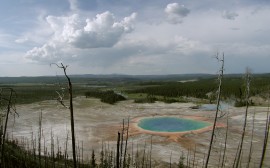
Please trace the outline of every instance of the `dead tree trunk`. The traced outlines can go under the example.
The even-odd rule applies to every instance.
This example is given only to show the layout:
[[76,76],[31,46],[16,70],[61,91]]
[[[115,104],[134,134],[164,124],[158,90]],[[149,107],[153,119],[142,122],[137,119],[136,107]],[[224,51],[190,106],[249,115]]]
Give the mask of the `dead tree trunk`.
[[228,133],[229,127],[229,118],[228,120],[229,116],[228,115],[230,114],[227,114],[226,122],[227,126],[226,128],[225,139],[223,153],[222,163],[221,168],[223,168],[225,165],[225,161],[227,146]]
[[119,150],[120,146],[120,132],[118,132],[117,145],[117,150],[116,163],[116,167],[119,168],[120,168],[120,163],[119,165],[120,159],[119,160],[120,153],[120,148]]
[[250,146],[248,158],[248,162],[246,167],[249,168],[250,166],[251,158],[252,158],[253,144],[254,130],[255,115],[255,109],[253,113],[252,126],[252,130],[251,135]]
[[219,85],[217,93],[218,93],[217,99],[217,103],[215,117],[212,130],[211,138],[209,146],[208,153],[206,160],[205,167],[206,168],[208,167],[209,160],[211,153],[213,143],[215,132],[216,124],[218,116],[218,114],[220,106],[221,92],[222,86],[222,82],[224,70],[224,52],[223,55],[222,59],[219,58],[218,53],[216,57],[219,62],[221,62],[221,69],[219,71]]
[[69,106],[67,106],[64,104],[64,100],[63,95],[57,92],[58,94],[58,99],[57,99],[62,105],[70,110],[70,114],[71,128],[72,144],[73,162],[73,167],[76,168],[77,164],[76,163],[76,145],[75,134],[74,123],[73,106],[73,93],[71,80],[68,75],[67,76],[66,70],[68,66],[64,66],[62,62],[61,65],[55,64],[57,67],[63,69],[64,73],[65,76],[68,81],[68,85],[69,99]]
[[39,163],[39,167],[41,167],[41,140],[42,136],[41,138],[42,132],[42,112],[41,110],[39,117],[39,122],[38,137],[38,149]]
[[268,105],[267,116],[265,129],[265,133],[263,147],[262,154],[260,162],[260,168],[264,165],[263,164],[265,157],[267,147],[268,143],[269,134],[270,126],[270,117],[269,112],[270,114],[269,107],[269,94],[268,97]]
[[[12,94],[17,93],[11,88],[3,88],[5,89],[1,89],[1,94],[0,92],[1,100],[2,101],[8,102],[7,103],[7,108],[5,116],[5,119],[4,128],[1,128],[1,134],[2,132],[1,139],[1,162],[0,166],[3,166],[4,162],[5,154],[5,143],[6,133],[8,121],[9,115],[12,110],[16,113],[16,110],[14,105],[13,100],[12,101],[14,95]],[[4,90],[8,90],[9,92],[9,98],[6,98],[2,97],[3,92]],[[2,127],[2,125],[3,123],[0,123]],[[2,122],[2,118],[1,121]]]
[[245,99],[246,105],[245,116],[243,128],[241,138],[240,145],[237,158],[236,164],[236,168],[238,168],[240,160],[242,153],[243,143],[246,131],[247,120],[248,112],[249,104],[250,88],[250,82],[251,80],[250,71],[247,67],[245,79],[246,81],[246,99],[245,97],[246,101]]
[[120,167],[122,167],[122,161],[123,147],[123,139],[125,126],[123,125],[125,125],[124,120],[123,118],[122,132],[121,135],[121,140],[120,153]]
[[123,167],[125,168],[126,166],[126,159],[127,149],[127,145],[129,133],[129,119],[128,117],[127,131],[126,139],[125,144],[124,156]]

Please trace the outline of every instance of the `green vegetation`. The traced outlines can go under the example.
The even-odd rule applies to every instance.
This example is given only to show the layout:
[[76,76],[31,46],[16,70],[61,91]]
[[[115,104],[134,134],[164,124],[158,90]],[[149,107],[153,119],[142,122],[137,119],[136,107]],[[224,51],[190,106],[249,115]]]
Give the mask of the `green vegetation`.
[[210,92],[214,90],[214,84],[209,85],[211,81],[207,80],[208,81],[203,80],[200,82],[189,82],[185,83],[177,82],[160,82],[160,85],[154,86],[145,86],[144,88],[136,89],[128,91],[128,93],[145,93],[151,95],[156,95],[166,97],[178,97],[183,96],[192,97],[203,98],[207,98],[206,93]]
[[135,103],[153,103],[158,100],[155,96],[151,95],[148,95],[144,98],[139,98],[134,100]]
[[[162,101],[167,103],[180,102],[186,102],[190,98],[194,97],[195,98],[204,99],[211,103],[214,103],[216,99],[216,90],[217,80],[212,76],[208,76],[208,78],[201,79],[196,81],[180,82],[175,79],[170,78],[171,81],[156,78],[156,79],[152,81],[148,79],[126,78],[118,78],[111,81],[111,78],[105,78],[96,80],[93,78],[79,78],[71,79],[74,81],[73,88],[74,92],[73,96],[86,96],[99,98],[103,97],[101,101],[112,104],[124,98],[122,96],[107,90],[117,90],[126,94],[129,99],[133,99],[137,103],[152,103],[156,101]],[[26,78],[28,82],[34,82],[32,83],[17,83],[14,81],[23,82],[21,78],[7,78],[10,80],[0,78],[0,87],[7,87],[12,88],[16,91],[17,97],[16,104],[24,104],[47,100],[53,100],[57,98],[56,91],[63,91],[67,94],[67,89],[61,90],[67,86],[63,84],[66,81],[62,78],[45,77],[42,81],[40,76],[40,78]],[[235,106],[245,106],[243,99],[244,97],[244,87],[241,75],[234,76],[228,75],[224,77],[222,95],[224,99],[230,99],[235,101]],[[259,96],[263,98],[267,98],[266,91],[270,85],[270,79],[268,74],[264,75],[254,75],[252,79],[250,96]],[[56,83],[52,82],[60,81],[62,84]],[[86,95],[86,92],[91,95]]]
[[[47,100],[56,100],[57,96],[57,95],[56,91],[63,91],[67,93],[67,89],[63,90],[60,89],[65,87],[63,86],[62,86],[51,84],[10,84],[8,85],[0,85],[0,87],[2,87],[13,88],[15,91],[17,95],[16,103],[19,104],[25,104],[42,101]],[[80,85],[74,85],[74,96],[82,96],[86,90],[86,88]]]
[[[196,81],[188,82],[159,82],[158,84],[156,81],[154,87],[152,83],[143,83],[139,86],[143,86],[145,87],[136,88],[125,91],[129,94],[146,95],[146,101],[141,101],[140,98],[138,102],[149,102],[147,99],[149,96],[153,101],[153,97],[164,97],[155,99],[160,101],[169,102],[178,102],[185,101],[182,97],[193,97],[203,99],[207,99],[211,102],[216,99],[216,94],[215,96],[217,81],[216,83],[216,79],[204,79]],[[236,102],[236,106],[244,106],[243,100],[244,96],[244,90],[243,79],[240,77],[225,77],[223,80],[223,86],[222,95],[223,99],[232,99]],[[251,91],[250,96],[257,96],[266,97],[265,93],[270,85],[270,78],[268,77],[255,76],[252,80],[251,87]]]
[[[197,76],[193,76],[199,80],[179,82],[177,77],[173,78],[172,77],[168,78],[140,77],[132,77],[125,76],[112,79],[114,77],[98,77],[94,78],[78,77],[72,78],[74,97],[79,96],[85,96],[88,91],[93,97],[99,98],[103,97],[103,101],[112,104],[119,101],[117,95],[107,92],[109,90],[116,90],[126,94],[128,99],[132,99],[137,103],[152,103],[156,101],[162,101],[167,103],[180,102],[186,102],[191,97],[207,100],[211,103],[214,103],[216,99],[216,87],[217,83],[215,75],[210,75],[201,79]],[[61,89],[66,87],[64,78],[60,77],[46,77],[43,79],[40,77],[33,78],[0,78],[0,87],[6,87],[13,88],[17,94],[17,104],[23,104],[47,100],[53,100],[57,98],[56,91],[63,91],[67,94],[67,89],[63,90]],[[223,86],[222,95],[223,99],[228,99],[236,101],[236,106],[244,106],[243,100],[244,96],[244,88],[242,75],[225,75],[223,81]],[[259,96],[265,99],[267,96],[266,91],[270,85],[270,79],[268,74],[263,75],[253,75],[251,86],[251,96]],[[188,76],[186,79],[191,79],[192,76]],[[26,79],[25,83],[18,83],[22,82]],[[112,95],[112,98],[107,97]],[[181,79],[185,80],[183,76]]]
[[90,91],[85,92],[85,96],[87,97],[91,97],[100,98],[102,102],[112,104],[117,103],[115,102],[126,100],[126,98],[119,93],[115,93],[114,91],[110,90],[106,91],[92,90]]

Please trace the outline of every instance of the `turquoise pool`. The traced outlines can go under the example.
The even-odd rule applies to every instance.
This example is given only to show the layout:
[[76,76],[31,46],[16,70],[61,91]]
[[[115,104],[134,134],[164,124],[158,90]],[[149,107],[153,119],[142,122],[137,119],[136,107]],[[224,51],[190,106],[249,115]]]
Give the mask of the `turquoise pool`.
[[199,121],[188,119],[173,117],[155,117],[151,118],[145,118],[140,120],[138,124],[139,127],[146,130],[158,132],[182,132],[186,131],[197,130],[211,125],[211,124],[207,122]]

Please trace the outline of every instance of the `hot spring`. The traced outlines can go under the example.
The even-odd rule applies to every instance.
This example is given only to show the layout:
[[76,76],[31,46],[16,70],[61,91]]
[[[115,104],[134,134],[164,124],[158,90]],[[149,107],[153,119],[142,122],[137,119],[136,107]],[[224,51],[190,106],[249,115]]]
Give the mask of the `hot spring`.
[[[202,104],[199,108],[203,110],[215,111],[217,107],[216,104]],[[226,103],[220,103],[220,109],[222,110],[226,110],[230,108],[230,105]]]
[[145,118],[140,120],[138,124],[139,127],[145,130],[147,130],[157,132],[182,132],[196,130],[201,129],[205,127],[210,126],[211,124],[207,122],[199,121],[188,119],[173,117],[155,117],[151,118]]

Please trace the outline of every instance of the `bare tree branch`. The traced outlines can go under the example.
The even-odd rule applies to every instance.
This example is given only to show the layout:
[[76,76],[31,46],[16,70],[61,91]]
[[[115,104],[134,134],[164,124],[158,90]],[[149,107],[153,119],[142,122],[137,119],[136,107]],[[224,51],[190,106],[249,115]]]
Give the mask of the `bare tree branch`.
[[57,90],[56,92],[58,95],[57,101],[64,107],[68,109],[70,109],[70,107],[66,105],[65,106],[64,99],[64,94],[60,94]]

